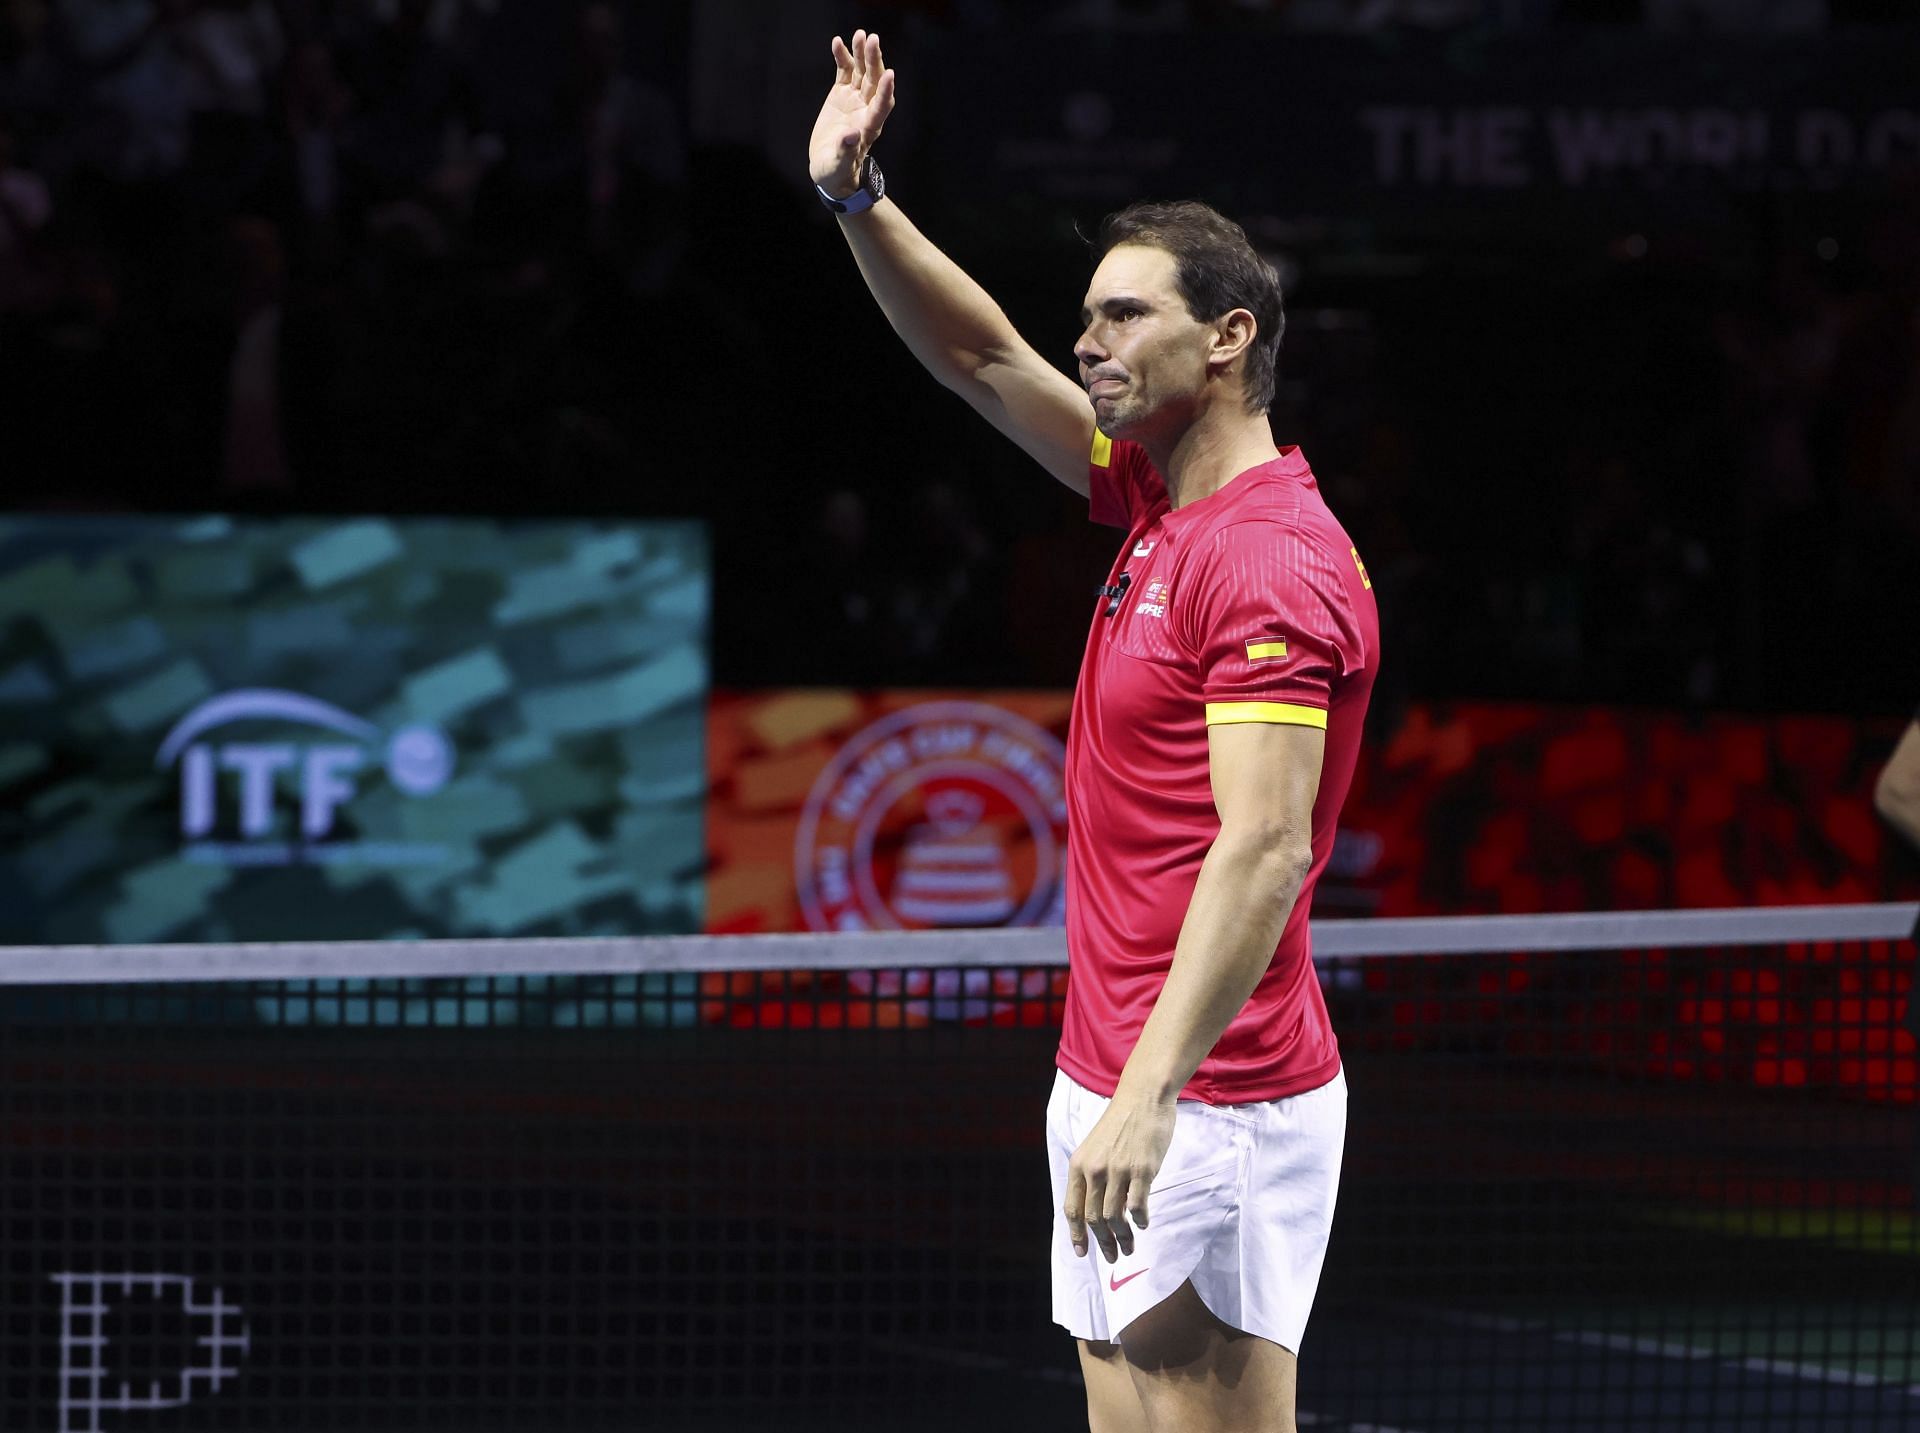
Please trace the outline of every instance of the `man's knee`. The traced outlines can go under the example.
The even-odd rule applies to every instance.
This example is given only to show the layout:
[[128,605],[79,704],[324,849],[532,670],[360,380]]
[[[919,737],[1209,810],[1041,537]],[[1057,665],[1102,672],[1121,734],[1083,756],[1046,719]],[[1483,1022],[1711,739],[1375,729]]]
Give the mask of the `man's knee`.
[[1130,1408],[1115,1408],[1102,1406],[1089,1399],[1088,1408],[1088,1433],[1152,1433],[1150,1426],[1146,1423],[1144,1414],[1137,1406]]
[[1080,1360],[1087,1393],[1089,1433],[1150,1433],[1123,1354],[1118,1345],[1104,1341],[1079,1340]]

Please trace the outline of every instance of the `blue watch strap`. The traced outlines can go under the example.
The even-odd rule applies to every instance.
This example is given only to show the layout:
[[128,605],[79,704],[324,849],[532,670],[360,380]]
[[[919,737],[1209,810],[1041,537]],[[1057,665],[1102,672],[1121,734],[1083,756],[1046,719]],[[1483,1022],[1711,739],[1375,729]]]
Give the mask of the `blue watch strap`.
[[824,205],[837,214],[847,215],[860,213],[872,207],[884,194],[884,180],[878,165],[869,154],[863,162],[859,187],[850,195],[843,198],[829,194],[824,188],[816,184],[816,192]]

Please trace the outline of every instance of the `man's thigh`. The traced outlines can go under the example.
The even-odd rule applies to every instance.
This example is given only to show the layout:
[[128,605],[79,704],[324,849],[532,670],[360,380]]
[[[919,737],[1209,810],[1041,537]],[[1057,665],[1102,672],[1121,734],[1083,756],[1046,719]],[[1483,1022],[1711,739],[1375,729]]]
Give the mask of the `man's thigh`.
[[1190,1282],[1125,1328],[1121,1356],[1149,1433],[1295,1433],[1294,1406],[1297,1367],[1295,1355],[1279,1345],[1225,1325],[1207,1309]]

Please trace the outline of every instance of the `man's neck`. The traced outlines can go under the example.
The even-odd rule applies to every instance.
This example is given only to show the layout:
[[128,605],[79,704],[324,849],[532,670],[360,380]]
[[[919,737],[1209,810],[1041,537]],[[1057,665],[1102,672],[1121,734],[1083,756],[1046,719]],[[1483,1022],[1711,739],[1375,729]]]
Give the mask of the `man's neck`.
[[1265,413],[1248,414],[1234,405],[1233,411],[1213,410],[1203,414],[1169,443],[1143,440],[1142,446],[1165,481],[1172,508],[1178,509],[1212,495],[1240,474],[1275,459],[1279,455]]

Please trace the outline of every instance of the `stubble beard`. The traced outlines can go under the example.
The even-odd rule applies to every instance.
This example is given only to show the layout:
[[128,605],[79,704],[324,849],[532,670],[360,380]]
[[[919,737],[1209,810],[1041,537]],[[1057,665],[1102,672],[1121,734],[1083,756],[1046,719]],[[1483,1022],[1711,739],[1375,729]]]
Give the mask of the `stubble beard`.
[[1134,424],[1140,416],[1138,402],[1129,394],[1123,397],[1094,399],[1093,405],[1097,429],[1110,439],[1118,439],[1124,436],[1125,430]]

